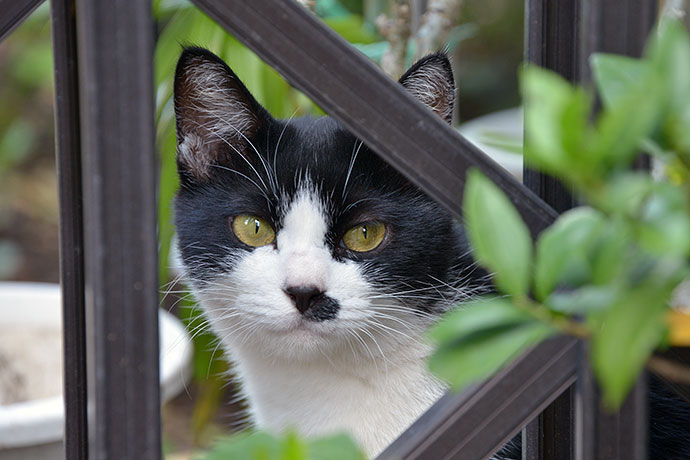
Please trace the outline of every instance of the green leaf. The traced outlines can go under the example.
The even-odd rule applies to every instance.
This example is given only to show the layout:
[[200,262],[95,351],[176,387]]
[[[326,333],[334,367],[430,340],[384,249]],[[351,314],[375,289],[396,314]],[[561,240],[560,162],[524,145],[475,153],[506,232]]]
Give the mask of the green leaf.
[[365,460],[365,456],[351,438],[345,435],[335,435],[330,437],[310,441],[309,446],[309,460]]
[[298,436],[293,432],[289,432],[280,438],[264,432],[251,432],[231,436],[220,440],[202,460],[227,460],[231,459],[254,460],[365,460],[365,457],[354,442],[347,435],[335,435],[308,441]]
[[640,80],[650,71],[651,64],[647,61],[619,55],[600,53],[592,54],[590,61],[595,82],[599,93],[606,107],[614,106],[624,99],[629,92],[638,85]]
[[463,203],[464,217],[469,239],[474,250],[474,255],[480,263],[494,273],[497,287],[502,291],[515,296],[520,296],[528,294],[530,272],[532,259],[532,242],[528,229],[513,205],[499,188],[477,170],[469,170]]
[[643,248],[655,254],[663,256],[675,256],[690,255],[690,208],[685,188],[663,182],[653,183],[653,189],[643,204],[641,211],[637,220],[637,229],[639,242]]
[[594,209],[582,207],[567,212],[560,216],[556,222],[542,233],[537,243],[535,273],[535,294],[538,300],[543,301],[553,290],[559,284],[578,285],[590,278],[590,263],[588,259],[589,252],[602,227],[605,223],[603,215]]
[[617,280],[624,279],[630,268],[632,241],[632,231],[631,227],[618,217],[614,219],[609,219],[607,223],[604,227],[592,251],[592,282],[597,285],[603,285],[616,282]]
[[605,313],[591,317],[589,322],[595,324],[592,342],[592,362],[595,373],[603,389],[605,403],[614,409],[620,406],[651,352],[662,340],[667,329],[665,318],[667,303],[671,292],[677,282],[674,278],[646,279],[635,286],[629,286],[625,294]]
[[618,214],[632,217],[638,215],[645,199],[647,199],[654,187],[654,181],[648,173],[634,172],[628,172],[611,177],[601,194],[597,203],[598,207],[611,214]]
[[666,150],[674,150],[690,162],[690,134],[687,128],[690,124],[690,38],[684,26],[679,21],[665,21],[660,28],[655,40],[649,48],[648,54],[658,73],[663,80],[663,87],[665,91],[665,101],[668,105],[668,112],[663,124],[660,143]]
[[591,105],[591,99],[582,89],[574,87],[561,77],[553,72],[535,66],[529,65],[523,68],[520,75],[522,96],[524,105],[525,133],[525,161],[532,165],[557,176],[576,181],[578,177],[588,172],[582,168],[587,166],[587,157],[589,137],[589,116]]
[[551,310],[571,315],[577,315],[588,314],[605,310],[611,307],[619,298],[621,294],[621,290],[615,285],[596,286],[594,285],[587,285],[578,289],[567,292],[557,292],[553,293],[545,300],[544,304]]
[[267,433],[259,432],[252,433],[243,433],[223,440],[216,445],[209,454],[203,457],[203,460],[225,460],[230,459],[263,460],[281,460],[281,444],[277,439]]
[[530,346],[552,335],[554,331],[550,327],[515,307],[506,298],[485,298],[465,304],[461,308],[450,313],[436,326],[429,333],[430,338],[438,345],[438,349],[430,359],[429,364],[431,371],[457,389],[487,377],[497,371],[512,358],[518,355]]
[[618,95],[613,103],[605,108],[596,123],[596,136],[593,148],[595,157],[602,160],[608,168],[617,168],[621,166],[627,166],[638,155],[640,147],[644,139],[650,136],[661,121],[662,98],[662,83],[657,74],[649,68],[645,68],[646,72],[642,72],[637,81],[628,85],[625,92]]

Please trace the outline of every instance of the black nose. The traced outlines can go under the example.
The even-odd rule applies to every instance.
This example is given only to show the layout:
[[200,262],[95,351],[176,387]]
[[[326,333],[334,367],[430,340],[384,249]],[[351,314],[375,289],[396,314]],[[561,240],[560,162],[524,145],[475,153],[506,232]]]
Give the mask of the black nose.
[[294,286],[283,289],[286,293],[293,301],[298,311],[303,314],[313,306],[315,302],[323,297],[323,291],[313,286]]

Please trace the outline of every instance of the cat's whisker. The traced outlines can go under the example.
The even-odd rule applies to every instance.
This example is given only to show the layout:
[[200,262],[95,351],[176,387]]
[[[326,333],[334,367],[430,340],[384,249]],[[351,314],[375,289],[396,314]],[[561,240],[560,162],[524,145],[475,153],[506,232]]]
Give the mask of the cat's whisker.
[[348,183],[359,151],[363,144],[363,141],[359,141],[359,147],[357,147],[357,139],[353,146],[353,153],[349,164],[345,182],[344,183],[342,192],[341,196],[343,203],[346,199],[348,190]]

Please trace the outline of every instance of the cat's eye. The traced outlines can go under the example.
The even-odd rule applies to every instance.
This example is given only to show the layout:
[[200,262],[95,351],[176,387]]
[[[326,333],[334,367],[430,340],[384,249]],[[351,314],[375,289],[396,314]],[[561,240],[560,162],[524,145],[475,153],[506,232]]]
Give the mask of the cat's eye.
[[271,225],[262,218],[251,215],[243,214],[237,216],[233,219],[232,226],[233,231],[240,241],[252,247],[258,247],[270,244],[275,240],[275,232]]
[[345,233],[342,240],[344,245],[349,249],[356,252],[368,252],[378,247],[383,240],[386,232],[386,228],[384,224],[379,222],[368,222],[354,226]]

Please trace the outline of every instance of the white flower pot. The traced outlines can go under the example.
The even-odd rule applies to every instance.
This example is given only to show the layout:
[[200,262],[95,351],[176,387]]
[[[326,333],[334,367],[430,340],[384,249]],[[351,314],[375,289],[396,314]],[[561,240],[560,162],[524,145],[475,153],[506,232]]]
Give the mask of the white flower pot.
[[[31,369],[36,368],[36,372],[45,376],[45,381],[53,385],[43,390],[39,384],[34,394],[47,393],[40,398],[0,405],[0,460],[64,460],[63,446],[64,414],[63,400],[61,395],[62,377],[59,366],[50,366],[53,376],[42,369],[41,363],[61,363],[62,357],[61,329],[62,325],[60,289],[58,285],[37,283],[0,283],[0,330],[21,332],[25,337],[19,336],[19,340],[26,339],[28,345],[24,349],[31,349],[31,330],[37,330],[56,337],[54,346],[34,355],[38,364],[30,365]],[[159,314],[160,332],[160,358],[161,398],[163,403],[182,391],[190,373],[190,363],[192,355],[192,345],[182,324],[171,314],[161,310]],[[0,369],[0,378],[4,371],[6,379],[10,371],[7,366]],[[0,341],[8,339],[6,331],[5,337],[0,336]],[[0,348],[11,354],[8,348]],[[24,348],[23,342],[18,349]]]

